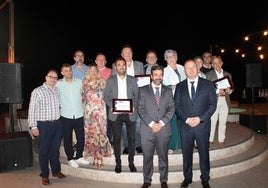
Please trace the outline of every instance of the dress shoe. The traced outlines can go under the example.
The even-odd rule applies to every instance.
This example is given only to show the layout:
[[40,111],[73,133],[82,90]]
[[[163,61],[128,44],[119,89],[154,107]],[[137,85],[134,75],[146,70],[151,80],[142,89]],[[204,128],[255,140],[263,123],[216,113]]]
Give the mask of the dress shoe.
[[161,188],[168,188],[168,186],[166,182],[161,182]]
[[189,185],[190,184],[192,183],[192,180],[184,180],[181,184],[181,188],[187,188]]
[[121,173],[122,171],[122,167],[118,165],[116,165],[115,170],[116,173]]
[[49,178],[47,176],[46,178],[42,178],[42,183],[43,185],[47,185],[50,184]]
[[141,146],[140,146],[136,147],[137,154],[138,153],[142,153],[142,149]]
[[133,172],[137,172],[137,170],[134,164],[129,164],[130,171]]
[[128,154],[129,153],[128,148],[129,147],[125,147],[123,151],[123,154]]
[[64,173],[58,172],[57,174],[53,174],[53,177],[56,177],[60,179],[65,178],[66,178],[66,175],[62,174]]
[[141,187],[142,188],[147,188],[151,186],[151,183],[146,182],[145,181]]
[[218,142],[218,144],[221,148],[225,148],[226,146],[224,142]]
[[213,149],[213,142],[209,142],[209,149]]
[[202,181],[202,184],[203,188],[210,188],[210,183],[209,185],[208,181]]

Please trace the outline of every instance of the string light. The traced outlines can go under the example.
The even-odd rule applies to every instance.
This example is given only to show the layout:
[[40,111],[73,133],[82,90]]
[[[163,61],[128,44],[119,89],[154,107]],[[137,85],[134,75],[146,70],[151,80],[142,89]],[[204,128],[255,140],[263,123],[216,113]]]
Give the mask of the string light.
[[[236,54],[245,59],[246,58],[251,58],[253,57],[262,60],[268,57],[265,56],[268,54],[268,45],[267,47],[268,41],[267,43],[268,30],[266,29],[267,30],[258,31],[258,32],[245,35],[242,37],[240,38],[245,42],[242,47],[236,48],[232,50],[225,46],[226,45],[222,46],[220,45],[214,46],[214,48],[218,48],[218,52],[222,54],[228,52],[228,51]],[[255,48],[253,48],[252,49],[252,45],[255,46]],[[230,48],[232,48],[233,47],[228,47]]]

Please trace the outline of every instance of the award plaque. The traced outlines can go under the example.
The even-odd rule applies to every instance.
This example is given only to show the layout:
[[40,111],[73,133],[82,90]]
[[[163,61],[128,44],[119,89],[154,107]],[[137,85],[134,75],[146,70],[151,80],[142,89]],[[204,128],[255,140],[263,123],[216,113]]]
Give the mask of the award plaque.
[[151,83],[151,76],[149,75],[135,75],[137,81],[138,87],[141,87],[147,85]]
[[133,104],[132,99],[113,99],[113,106],[112,111],[116,113],[133,113]]
[[229,87],[231,88],[229,89],[233,89],[233,86],[231,82],[229,77],[227,76],[224,77],[213,81],[215,88],[220,89],[225,89]]

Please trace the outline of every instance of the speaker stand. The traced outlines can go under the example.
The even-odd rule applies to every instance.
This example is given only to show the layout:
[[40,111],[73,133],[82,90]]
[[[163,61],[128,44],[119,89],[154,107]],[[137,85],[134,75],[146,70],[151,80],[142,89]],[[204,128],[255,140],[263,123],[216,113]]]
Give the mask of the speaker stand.
[[10,121],[9,132],[11,132],[13,136],[15,134],[15,130],[19,131],[18,130],[17,119],[17,104],[11,103],[9,103],[9,109]]
[[252,93],[251,94],[252,99],[251,102],[252,109],[251,114],[252,118],[254,115],[254,87],[252,87],[251,90]]

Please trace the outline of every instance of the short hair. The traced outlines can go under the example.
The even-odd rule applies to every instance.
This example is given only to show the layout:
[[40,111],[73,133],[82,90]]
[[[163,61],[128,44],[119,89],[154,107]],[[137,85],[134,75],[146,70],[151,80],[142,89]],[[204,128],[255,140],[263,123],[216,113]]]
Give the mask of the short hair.
[[151,72],[152,75],[154,71],[157,70],[162,70],[163,74],[164,72],[164,71],[163,67],[162,67],[158,65],[154,65],[153,67],[152,65]]
[[124,58],[120,57],[119,57],[115,59],[114,64],[116,65],[118,61],[124,61],[126,66],[126,60]]

